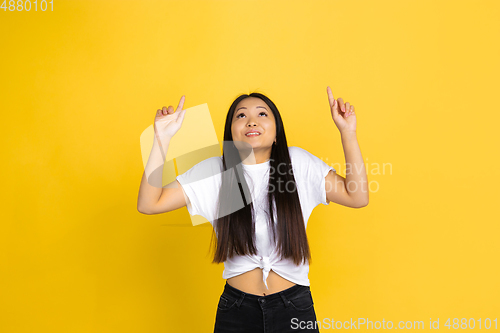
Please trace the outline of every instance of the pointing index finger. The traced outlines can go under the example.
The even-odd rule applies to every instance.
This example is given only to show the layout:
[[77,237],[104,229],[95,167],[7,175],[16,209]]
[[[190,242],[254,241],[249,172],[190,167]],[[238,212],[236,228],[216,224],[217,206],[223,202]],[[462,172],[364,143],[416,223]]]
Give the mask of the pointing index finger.
[[329,100],[330,106],[333,107],[335,103],[335,99],[334,98],[330,87],[328,85],[327,87],[327,92]]
[[183,107],[185,98],[185,95],[183,95],[183,97],[182,95],[178,105],[176,112],[179,111],[181,111]]

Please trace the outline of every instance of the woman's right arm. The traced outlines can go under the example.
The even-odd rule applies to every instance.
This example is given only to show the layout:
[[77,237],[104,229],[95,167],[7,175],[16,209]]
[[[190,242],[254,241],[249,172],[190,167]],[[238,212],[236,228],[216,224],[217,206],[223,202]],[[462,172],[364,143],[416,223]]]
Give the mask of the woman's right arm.
[[186,110],[182,110],[184,102],[184,96],[182,96],[176,111],[174,112],[172,106],[158,110],[155,119],[155,138],[151,152],[143,174],[140,186],[137,205],[138,211],[144,214],[157,214],[172,211],[185,206],[189,203],[189,199],[185,195],[180,184],[175,180],[164,187],[162,181],[163,167],[165,159],[171,139],[180,128],[182,124]]

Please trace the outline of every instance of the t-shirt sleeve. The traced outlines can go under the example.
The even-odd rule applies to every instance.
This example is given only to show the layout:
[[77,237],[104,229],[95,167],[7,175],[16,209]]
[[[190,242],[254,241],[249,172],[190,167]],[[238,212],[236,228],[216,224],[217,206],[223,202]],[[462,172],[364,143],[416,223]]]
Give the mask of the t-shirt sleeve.
[[314,155],[303,149],[298,147],[290,147],[290,152],[295,157],[291,163],[298,163],[298,169],[300,173],[299,177],[302,177],[301,181],[303,182],[306,189],[306,196],[313,207],[314,207],[320,204],[328,205],[326,196],[325,179],[330,170],[336,171],[336,170]]
[[212,221],[215,215],[215,206],[218,198],[218,194],[220,187],[220,180],[216,177],[220,178],[221,158],[219,157],[211,157],[197,164],[183,174],[177,176],[176,179],[181,185],[184,192],[189,199],[190,203],[186,206],[190,215],[200,215],[210,221]]

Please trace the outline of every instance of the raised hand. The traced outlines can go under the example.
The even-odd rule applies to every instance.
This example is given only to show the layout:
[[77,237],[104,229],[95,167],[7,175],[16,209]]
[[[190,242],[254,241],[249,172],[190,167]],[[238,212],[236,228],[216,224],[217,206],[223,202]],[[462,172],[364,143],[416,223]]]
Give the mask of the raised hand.
[[328,85],[327,90],[331,112],[331,114],[334,122],[341,133],[341,134],[349,132],[356,132],[356,116],[354,110],[354,106],[349,104],[349,102],[345,103],[342,98],[334,99],[332,92]]
[[171,139],[177,132],[180,128],[182,124],[186,110],[182,110],[184,104],[185,98],[185,94],[181,98],[176,110],[175,111],[171,105],[168,108],[164,106],[162,109],[158,109],[154,121],[154,129],[156,138],[160,144],[166,141]]

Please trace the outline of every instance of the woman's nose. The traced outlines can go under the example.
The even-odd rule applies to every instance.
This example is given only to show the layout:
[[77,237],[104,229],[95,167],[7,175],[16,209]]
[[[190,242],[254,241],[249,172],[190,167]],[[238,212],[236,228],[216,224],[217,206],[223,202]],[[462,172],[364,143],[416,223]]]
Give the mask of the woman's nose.
[[257,123],[253,118],[249,118],[247,126],[255,126]]

